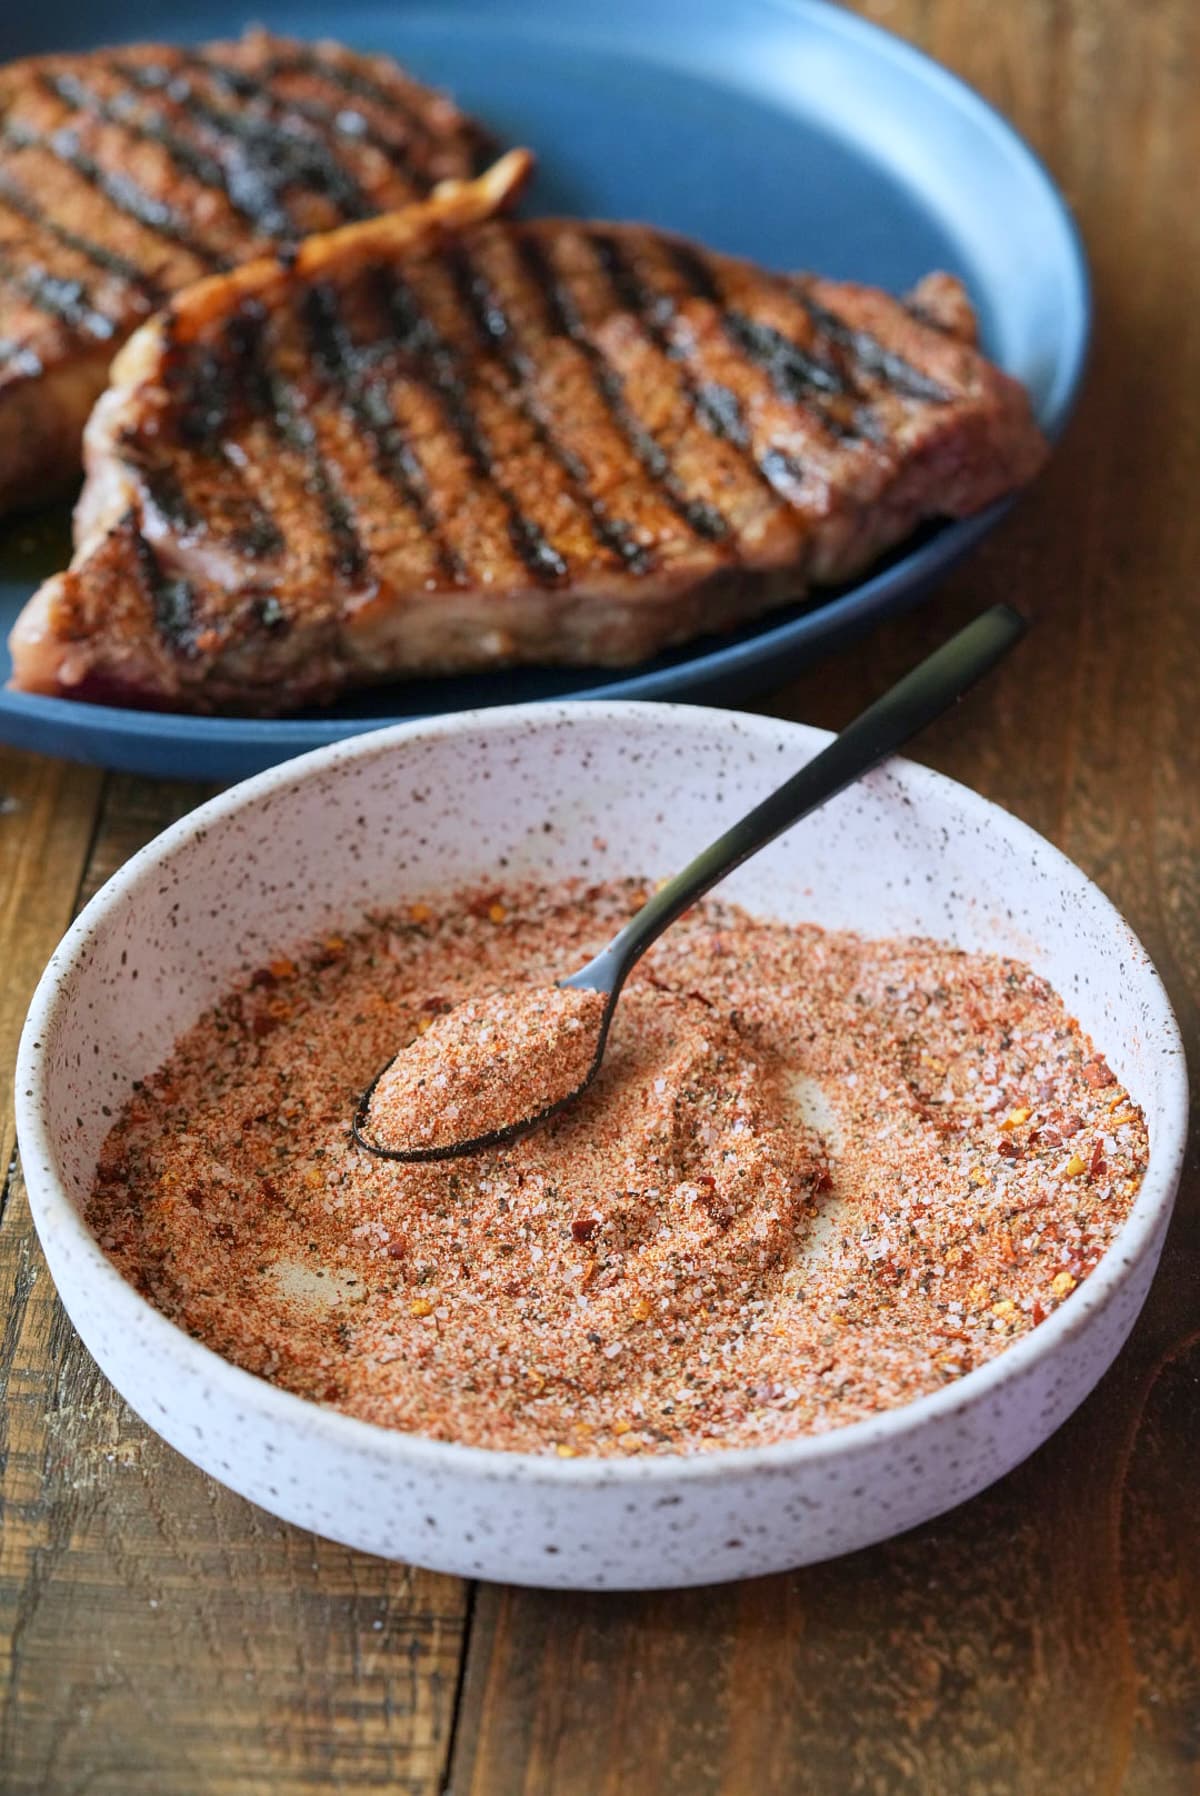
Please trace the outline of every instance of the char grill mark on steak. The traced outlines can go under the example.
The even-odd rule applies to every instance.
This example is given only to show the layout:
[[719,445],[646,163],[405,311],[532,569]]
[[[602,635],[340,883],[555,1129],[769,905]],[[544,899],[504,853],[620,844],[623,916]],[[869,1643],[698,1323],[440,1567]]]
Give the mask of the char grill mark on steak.
[[[231,542],[253,561],[269,560],[282,555],[286,546],[283,535],[275,521],[254,494],[243,486],[235,495],[231,493],[228,503]],[[278,601],[272,597],[262,602],[278,611]]]
[[[225,64],[210,53],[181,52],[182,59],[205,75],[220,91],[278,113],[294,114],[356,145],[369,145],[394,165],[399,156],[412,163],[416,134],[411,123],[405,128],[406,142],[398,141],[373,128],[361,113],[350,112],[343,104],[327,104],[311,98],[279,93],[271,88],[271,79],[279,73],[287,74],[289,69],[273,62],[261,79]],[[314,62],[310,69],[302,71],[329,83],[330,72]],[[399,112],[402,103],[397,96],[387,102],[390,112]],[[428,183],[410,182],[414,195]],[[420,156],[420,166],[423,171],[428,156]],[[406,111],[404,117],[411,122],[413,114]]]
[[194,658],[198,652],[195,595],[190,583],[184,578],[166,574],[153,547],[141,533],[134,515],[130,512],[123,523],[132,540],[137,572],[160,638],[170,653],[186,660]]
[[264,322],[262,308],[252,302],[237,308],[224,328],[219,345],[199,343],[181,347],[175,339],[170,312],[165,320],[166,345],[163,384],[171,399],[172,427],[185,447],[214,452],[240,413],[249,410],[251,397],[256,391],[265,406],[267,402],[257,365]]
[[[765,371],[776,393],[788,403],[810,407],[828,433],[840,441],[880,440],[880,428],[865,395],[770,324],[752,319],[737,311],[724,312],[721,323],[739,351]],[[837,399],[854,401],[848,416],[846,406],[837,407]]]
[[4,363],[7,372],[15,377],[28,378],[35,378],[42,373],[41,365],[35,354],[9,337],[0,336],[0,362]]
[[142,296],[151,305],[158,305],[165,296],[160,286],[135,263],[118,253],[72,230],[50,216],[4,172],[0,170],[0,208],[7,207],[33,227],[104,273],[115,277]]
[[420,305],[411,286],[395,269],[381,269],[376,277],[381,299],[394,330],[401,353],[412,358],[420,377],[433,387],[475,473],[492,487],[506,508],[508,538],[527,569],[540,584],[551,587],[564,583],[570,571],[566,560],[549,541],[539,524],[525,513],[518,497],[498,471],[490,444],[471,404],[467,371],[454,350]]
[[850,326],[813,298],[803,277],[792,277],[787,284],[808,314],[817,330],[850,356],[858,365],[901,398],[939,405],[949,404],[954,397],[947,389],[880,342],[866,330]]
[[424,536],[431,542],[443,578],[457,585],[466,584],[467,572],[458,554],[446,539],[424,471],[394,411],[385,381],[372,368],[370,359],[356,348],[341,307],[337,284],[323,280],[309,287],[302,301],[303,317],[318,367],[364,431],[375,465],[413,512]]
[[[222,495],[221,523],[232,547],[254,563],[281,556],[286,544],[277,524],[244,482],[241,472],[218,450],[208,452],[212,479],[220,484]],[[135,444],[120,443],[121,461],[135,476],[147,505],[178,539],[204,541],[213,535],[212,520],[193,504],[178,472],[167,460],[142,455]]]
[[[265,506],[246,484],[244,473],[226,453],[224,439],[239,417],[257,410],[265,417],[271,417],[272,398],[260,367],[263,318],[257,307],[243,307],[230,318],[219,347],[190,345],[183,351],[168,341],[163,380],[171,399],[172,428],[184,450],[207,460],[219,480],[223,505],[222,518],[232,545],[255,562],[283,554],[285,536]],[[126,436],[119,445],[121,457],[167,525],[185,537],[211,534],[210,520],[193,506],[181,481],[164,455],[142,455]]]
[[143,491],[154,509],[175,532],[188,535],[205,528],[204,520],[191,503],[175,470],[161,460],[140,457],[132,445],[122,443],[122,462],[136,474]]
[[332,572],[352,586],[365,585],[368,567],[368,558],[356,527],[352,507],[339,487],[319,446],[313,426],[286,383],[272,372],[265,375],[270,395],[269,418],[284,444],[308,465],[308,487],[319,500],[328,534]]
[[587,234],[620,303],[633,315],[653,346],[675,366],[686,403],[711,436],[737,450],[744,465],[768,494],[773,505],[789,504],[786,494],[778,490],[775,460],[764,466],[755,453],[736,395],[727,389],[708,389],[696,380],[685,353],[663,327],[662,316],[673,314],[675,308],[669,296],[659,289],[648,286],[613,234],[594,230]]
[[[201,188],[222,194],[236,213],[265,237],[283,241],[296,235],[296,225],[277,197],[276,189],[286,184],[271,159],[272,145],[263,143],[263,155],[246,154],[233,127],[222,124],[214,108],[203,121],[222,140],[233,138],[238,153],[230,168],[198,143],[179,134],[162,111],[143,110],[135,93],[126,91],[107,99],[70,74],[56,75],[45,72],[40,77],[47,90],[77,113],[115,126],[134,139],[155,144],[165,152],[180,171]],[[139,92],[170,88],[169,98],[180,112],[197,112],[174,87],[183,80],[167,69],[127,67],[114,62],[103,69]],[[366,215],[360,207],[353,216]]]
[[[295,231],[292,221],[260,179],[254,185],[234,179],[218,158],[174,130],[162,112],[141,112],[136,98],[127,91],[108,99],[71,74],[55,74],[42,72],[41,83],[55,98],[78,114],[116,126],[130,137],[152,143],[164,150],[178,169],[201,188],[221,193],[241,217],[267,237],[285,237]],[[133,74],[114,62],[107,71],[129,82]]]
[[924,328],[952,338],[956,337],[957,333],[949,323],[917,300],[906,298],[903,302],[905,310],[914,321]]
[[[714,307],[727,338],[739,354],[765,371],[777,395],[789,404],[809,407],[823,426],[835,439],[852,441],[863,437],[876,438],[879,430],[868,409],[849,417],[836,402],[863,398],[857,386],[832,362],[822,359],[765,322],[752,319],[741,310],[730,306],[711,261],[692,245],[672,240],[666,247],[672,265],[689,292]],[[792,478],[798,478],[801,470],[792,465]]]
[[80,281],[53,274],[36,262],[20,266],[0,249],[0,283],[19,293],[42,311],[100,342],[111,341],[115,328],[113,321],[90,303],[86,288]]
[[637,541],[628,522],[610,515],[604,502],[591,489],[589,470],[577,454],[555,436],[553,423],[533,395],[536,370],[499,291],[460,242],[447,252],[446,258],[458,295],[474,326],[480,347],[503,367],[511,383],[511,399],[529,425],[540,447],[566,475],[577,503],[585,510],[596,542],[634,575],[649,573],[655,558]]
[[631,409],[622,380],[588,332],[569,288],[534,232],[523,230],[516,235],[516,248],[531,281],[541,296],[551,328],[574,345],[584,356],[594,390],[599,394],[615,424],[651,482],[693,533],[712,545],[724,542],[731,536],[728,522],[715,506],[688,495],[664,450]]
[[[265,74],[268,80],[287,74],[307,74],[318,78],[345,94],[366,100],[400,114],[414,138],[429,144],[434,140],[430,125],[420,108],[407,104],[397,82],[395,88],[388,88],[358,70],[342,66],[321,56],[317,48],[299,48],[289,54],[273,58]],[[481,149],[485,133],[476,131]],[[488,145],[489,160],[492,146]]]
[[244,331],[235,349],[239,359],[238,378],[243,381],[251,415],[264,419],[282,443],[302,463],[304,488],[317,499],[327,537],[332,572],[354,588],[367,584],[370,561],[357,530],[353,510],[319,444],[313,422],[293,384],[274,366],[268,324],[259,308],[246,311]]
[[232,266],[230,259],[194,234],[181,214],[171,205],[148,191],[125,172],[105,169],[81,148],[76,134],[64,126],[45,134],[22,124],[9,122],[3,128],[3,139],[13,150],[38,150],[47,153],[74,172],[119,211],[155,235],[183,249],[210,271],[225,272]]
[[198,54],[182,54],[176,65],[111,63],[112,72],[133,87],[149,93],[164,93],[187,118],[212,132],[221,142],[232,165],[218,178],[237,209],[267,235],[284,239],[295,234],[295,226],[280,198],[288,188],[304,187],[331,201],[345,219],[365,219],[374,209],[358,182],[333,154],[326,143],[315,131],[298,131],[260,116],[245,115],[218,107],[196,90],[195,75],[212,77],[217,66]]

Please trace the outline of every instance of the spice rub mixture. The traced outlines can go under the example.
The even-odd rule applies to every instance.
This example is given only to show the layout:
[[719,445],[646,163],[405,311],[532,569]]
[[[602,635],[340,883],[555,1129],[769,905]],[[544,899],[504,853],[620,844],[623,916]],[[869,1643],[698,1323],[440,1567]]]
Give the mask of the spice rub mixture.
[[552,978],[593,954],[647,895],[628,881],[459,895],[436,909],[420,903],[261,970],[201,1019],[155,1076],[138,1087],[106,1142],[88,1214],[116,1265],[167,1315],[225,1357],[291,1390],[378,1423],[472,1444],[570,1455],[690,1452],[763,1443],[849,1423],[931,1391],[987,1360],[1042,1321],[1091,1271],[1126,1217],[1148,1160],[1145,1119],[1046,982],[1021,964],[921,940],[879,940],[763,921],[709,899],[673,927],[636,971],[618,1007],[600,1076],[581,1097],[529,1136],[465,1160],[411,1165],[379,1159],[354,1145],[349,1125],[359,1093],[397,1047],[463,1000]]

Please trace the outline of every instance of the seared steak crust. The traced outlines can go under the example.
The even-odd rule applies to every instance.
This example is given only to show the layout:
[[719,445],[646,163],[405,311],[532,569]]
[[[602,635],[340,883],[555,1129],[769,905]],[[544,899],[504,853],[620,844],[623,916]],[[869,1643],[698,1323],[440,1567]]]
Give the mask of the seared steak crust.
[[15,681],[26,688],[177,709],[276,712],[394,676],[516,663],[625,664],[855,573],[926,518],[972,513],[1032,476],[1045,454],[1023,389],[979,355],[961,288],[939,275],[905,303],[869,288],[768,272],[646,227],[570,221],[470,222],[488,207],[475,189],[304,245],[292,263],[264,263],[183,294],[126,348],[88,432],[88,472],[72,569],[43,587],[14,632]]
[[241,40],[188,49],[151,45],[30,59],[0,68],[0,508],[37,497],[78,470],[81,430],[117,347],[144,318],[187,283],[326,229],[403,206],[443,180],[468,178],[489,160],[491,142],[448,99],[419,85],[388,58],[355,54],[333,43],[306,44],[251,30]]

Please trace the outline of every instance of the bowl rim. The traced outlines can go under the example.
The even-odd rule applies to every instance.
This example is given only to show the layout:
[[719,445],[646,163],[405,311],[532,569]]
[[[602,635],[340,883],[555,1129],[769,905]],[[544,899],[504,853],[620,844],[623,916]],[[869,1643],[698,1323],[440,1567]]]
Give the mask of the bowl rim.
[[987,1362],[931,1393],[844,1426],[760,1445],[622,1459],[584,1454],[568,1458],[446,1441],[366,1421],[274,1385],[204,1346],[140,1295],[110,1261],[67,1193],[39,1098],[45,1077],[45,1051],[65,1002],[64,979],[143,875],[211,826],[339,767],[384,756],[407,742],[471,734],[528,736],[536,729],[625,723],[640,716],[669,727],[708,727],[761,742],[776,752],[781,735],[814,754],[833,732],[781,718],[701,706],[624,700],[573,700],[481,709],[404,722],[329,744],[243,780],[202,804],[153,838],[106,881],[65,933],[39,980],[22,1030],[15,1077],[16,1124],[33,1217],[40,1238],[69,1237],[108,1308],[133,1310],[167,1359],[185,1362],[233,1405],[336,1453],[367,1454],[402,1467],[477,1480],[595,1486],[680,1482],[686,1484],[792,1471],[870,1449],[969,1408],[1023,1377],[1082,1331],[1128,1280],[1170,1216],[1186,1150],[1189,1092],[1181,1032],[1161,978],[1131,926],[1096,884],[1047,839],[974,789],[904,757],[892,757],[884,770],[898,773],[914,799],[930,793],[981,816],[1020,853],[1050,861],[1062,881],[1105,911],[1131,957],[1161,1042],[1164,1116],[1137,1199],[1120,1231],[1085,1281],[1043,1322]]

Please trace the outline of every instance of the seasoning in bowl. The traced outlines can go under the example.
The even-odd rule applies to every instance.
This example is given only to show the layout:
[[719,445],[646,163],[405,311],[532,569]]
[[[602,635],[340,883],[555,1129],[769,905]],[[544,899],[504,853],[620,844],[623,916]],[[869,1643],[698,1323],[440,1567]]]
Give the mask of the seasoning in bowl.
[[880,940],[757,919],[706,899],[664,936],[629,979],[595,1084],[531,1134],[465,1160],[410,1165],[376,1158],[355,1145],[345,1120],[368,1078],[407,1035],[436,1044],[435,1022],[455,1005],[498,989],[521,991],[595,951],[645,895],[629,882],[521,888],[411,907],[262,970],[200,1019],[159,1072],[133,1092],[104,1147],[88,1214],[107,1252],[153,1304],[230,1360],[291,1390],[384,1425],[478,1445],[569,1456],[707,1452],[820,1432],[913,1400],[985,1362],[1040,1323],[1086,1278],[1127,1217],[1148,1159],[1144,1117],[1048,984],[1023,964],[923,940]]

